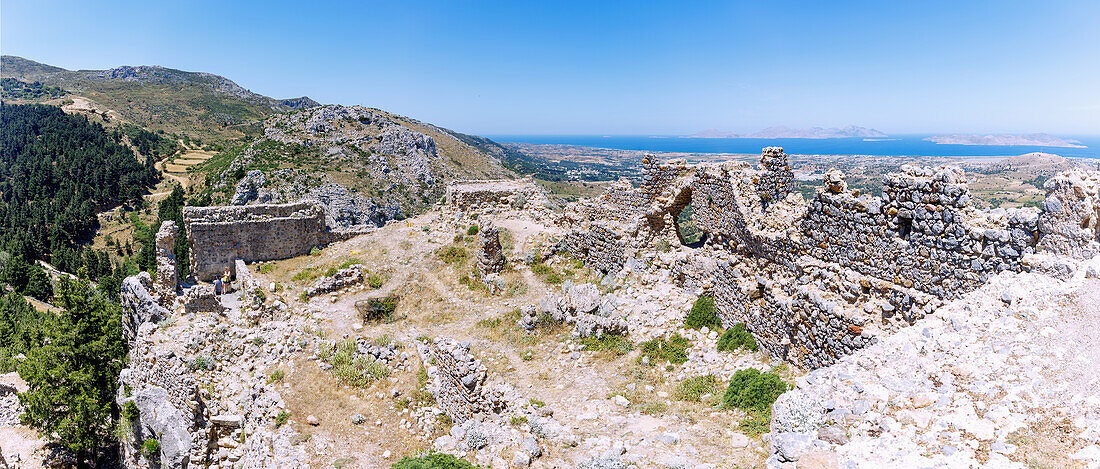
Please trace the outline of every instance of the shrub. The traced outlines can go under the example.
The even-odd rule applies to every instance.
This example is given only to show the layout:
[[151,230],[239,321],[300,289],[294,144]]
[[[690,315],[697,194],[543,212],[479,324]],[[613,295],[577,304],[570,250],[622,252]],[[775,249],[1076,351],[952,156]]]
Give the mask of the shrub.
[[513,425],[518,425],[525,424],[528,422],[528,418],[525,416],[512,416],[510,422]]
[[719,351],[733,351],[739,348],[751,351],[757,351],[759,348],[753,336],[747,331],[744,323],[737,323],[732,328],[725,331],[719,340],[717,347]]
[[367,281],[369,287],[376,289],[381,288],[384,282],[381,276],[374,274],[369,274]]
[[276,269],[274,264],[267,263],[269,264],[264,264],[260,265],[258,269],[259,273],[263,274],[267,274],[272,272]]
[[320,272],[316,269],[311,267],[308,267],[295,274],[292,278],[293,281],[298,282],[309,281],[315,279],[320,276]]
[[344,262],[339,266],[339,269],[345,269],[353,265],[357,264],[361,264],[362,262],[361,260],[355,257],[350,257]]
[[754,368],[748,368],[736,372],[732,378],[722,400],[725,407],[767,412],[778,396],[789,389],[789,385],[780,378],[778,374],[771,372],[762,373]]
[[460,265],[466,262],[468,255],[465,248],[458,246],[448,246],[445,250],[441,251],[440,258],[446,263]]
[[553,272],[551,268],[547,265],[542,263],[532,264],[531,269],[533,273],[539,275],[543,275],[548,274]]
[[122,411],[122,415],[123,419],[128,421],[132,421],[138,418],[139,414],[139,410],[133,400],[128,400],[123,406]]
[[691,346],[691,341],[677,333],[668,338],[656,338],[641,344],[643,356],[647,356],[655,364],[663,361],[667,361],[673,364],[681,364],[687,361],[686,349]]
[[275,422],[276,428],[280,427],[285,424],[286,424],[289,418],[289,413],[284,410],[278,413],[275,418]]
[[369,321],[382,320],[391,318],[399,303],[400,297],[395,295],[356,301],[355,306],[359,313],[362,320]]
[[474,469],[479,468],[465,459],[458,458],[450,454],[430,452],[426,454],[418,456],[407,456],[392,465],[390,469]]
[[688,378],[680,382],[675,389],[673,394],[677,399],[687,401],[699,402],[704,394],[716,394],[719,389],[719,381],[716,376],[708,374],[709,375],[697,376]]
[[550,284],[560,284],[564,281],[561,275],[555,272],[551,272],[546,276],[545,281]]
[[189,363],[189,367],[193,370],[214,370],[214,365],[213,361],[209,358],[200,356],[201,357],[196,357]]
[[685,327],[693,329],[700,329],[705,326],[711,329],[716,329],[721,327],[721,322],[717,315],[714,301],[712,296],[706,295],[702,295],[697,298],[686,318],[685,323]]
[[466,233],[467,235],[472,236],[477,235],[479,231],[479,226],[475,224],[474,225],[470,225]]
[[142,446],[142,451],[146,458],[152,458],[159,457],[160,449],[159,442],[155,439],[150,438],[145,441]]
[[621,335],[609,334],[602,334],[599,338],[592,336],[582,338],[578,341],[584,346],[584,350],[606,352],[616,356],[621,356],[633,350],[633,344],[627,339]]
[[330,267],[326,270],[324,275],[328,277],[332,277],[335,276],[339,269],[335,266],[331,266],[333,267]]
[[311,248],[310,255],[313,256],[317,256],[321,254],[322,250],[319,248],[315,246],[316,247]]
[[268,379],[268,383],[277,382],[281,382],[285,376],[284,372],[280,369],[276,369],[270,374]]

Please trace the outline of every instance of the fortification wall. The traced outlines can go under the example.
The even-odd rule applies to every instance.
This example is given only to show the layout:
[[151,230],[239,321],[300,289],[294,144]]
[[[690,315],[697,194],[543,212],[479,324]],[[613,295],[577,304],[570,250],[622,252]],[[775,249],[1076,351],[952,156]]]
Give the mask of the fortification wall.
[[617,271],[634,249],[653,245],[654,240],[676,239],[678,214],[690,202],[696,226],[706,234],[706,245],[695,253],[710,260],[685,260],[674,267],[674,275],[686,284],[712,294],[725,325],[743,321],[772,355],[811,368],[822,366],[873,342],[876,335],[911,323],[933,311],[943,301],[975,289],[997,272],[1025,270],[1024,256],[1042,250],[1078,257],[1091,257],[1100,251],[1100,172],[1075,171],[1054,177],[1047,183],[1048,197],[1041,212],[1033,209],[978,211],[970,206],[971,197],[962,171],[956,167],[922,168],[907,165],[883,178],[883,197],[872,197],[848,190],[842,173],[834,170],[825,175],[824,185],[808,203],[791,191],[793,176],[781,148],[765,148],[759,170],[740,163],[688,165],[680,160],[661,164],[644,159],[645,178],[637,189],[618,183],[600,198],[573,205],[564,219],[570,228],[558,248],[604,271]]
[[249,262],[284,259],[309,253],[312,248],[326,245],[331,241],[347,237],[340,233],[330,233],[325,226],[323,209],[313,202],[300,202],[291,204],[267,204],[243,206],[208,207],[184,207],[183,213],[188,239],[191,244],[190,256],[191,270],[196,279],[206,281],[216,278],[226,268],[235,270],[235,260],[240,259]]

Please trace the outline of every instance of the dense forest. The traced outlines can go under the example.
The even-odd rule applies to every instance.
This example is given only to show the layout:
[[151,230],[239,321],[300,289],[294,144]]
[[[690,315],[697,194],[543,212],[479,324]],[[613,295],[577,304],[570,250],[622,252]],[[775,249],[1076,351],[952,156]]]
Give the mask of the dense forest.
[[[103,457],[102,449],[110,446],[112,422],[117,420],[118,408],[113,404],[117,375],[126,362],[126,343],[122,340],[118,299],[121,279],[138,271],[138,264],[147,269],[155,266],[152,244],[158,222],[138,235],[141,251],[114,244],[121,260],[113,263],[109,252],[88,247],[98,225],[97,212],[121,205],[144,206],[143,195],[160,179],[153,158],[174,154],[177,144],[156,133],[126,125],[110,131],[82,116],[67,115],[58,107],[39,105],[0,105],[0,280],[13,291],[0,293],[0,372],[18,371],[31,389],[19,397],[26,410],[24,420],[76,453],[81,463],[90,463]],[[180,221],[183,191],[178,187],[158,208],[158,218]],[[37,260],[45,261],[75,276],[61,275],[51,279]],[[23,294],[52,303],[52,308],[35,307],[23,298]],[[176,248],[186,256],[186,242]]]
[[[92,280],[113,272],[105,254],[81,248],[81,243],[91,238],[98,223],[96,212],[122,204],[141,204],[143,195],[159,178],[152,155],[138,156],[121,142],[124,135],[134,134],[151,149],[169,148],[156,133],[108,132],[101,125],[89,122],[86,117],[66,114],[58,107],[42,105],[11,105],[0,103],[0,249],[18,264],[44,259],[64,271],[76,273],[83,268]],[[23,286],[8,282],[18,289]]]
[[0,81],[0,97],[7,99],[33,99],[52,98],[64,96],[67,93],[59,87],[44,85],[36,81],[30,83],[11,78],[2,78]]

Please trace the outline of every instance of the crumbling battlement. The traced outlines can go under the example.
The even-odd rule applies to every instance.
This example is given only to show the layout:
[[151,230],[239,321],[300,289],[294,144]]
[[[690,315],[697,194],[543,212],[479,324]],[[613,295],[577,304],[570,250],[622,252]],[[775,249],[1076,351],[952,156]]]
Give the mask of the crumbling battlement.
[[183,216],[188,239],[191,245],[190,254],[191,270],[196,279],[206,281],[217,277],[226,268],[235,269],[235,260],[240,259],[249,262],[284,259],[307,254],[315,247],[325,246],[331,242],[347,239],[364,232],[355,230],[332,230],[325,224],[325,213],[320,205],[312,200],[289,204],[264,204],[241,206],[195,207],[183,207]]
[[907,165],[883,178],[883,196],[875,197],[849,190],[840,171],[830,170],[817,194],[808,202],[792,190],[791,172],[781,148],[765,148],[759,169],[735,162],[691,165],[675,160],[660,164],[644,159],[645,178],[638,188],[621,183],[612,186],[603,196],[571,205],[561,221],[568,231],[557,248],[605,272],[615,272],[638,251],[668,241],[683,243],[678,216],[690,203],[696,227],[704,233],[705,244],[674,265],[674,276],[687,285],[713,294],[724,323],[744,322],[770,354],[814,369],[834,362],[840,357],[874,342],[876,335],[918,320],[947,300],[974,289],[999,272],[1027,269],[1024,256],[1040,250],[1086,258],[1100,251],[1098,232],[1100,173],[1081,171],[1062,174],[1047,182],[1048,198],[1041,212],[1034,209],[979,211],[970,206],[971,197],[963,172],[956,167],[922,168]]

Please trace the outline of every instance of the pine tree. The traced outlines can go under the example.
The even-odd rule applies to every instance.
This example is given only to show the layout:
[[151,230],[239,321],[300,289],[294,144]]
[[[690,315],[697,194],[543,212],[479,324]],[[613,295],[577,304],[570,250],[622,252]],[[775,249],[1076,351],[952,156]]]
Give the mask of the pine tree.
[[57,325],[49,330],[43,345],[32,350],[18,368],[20,377],[27,382],[30,390],[18,396],[25,409],[24,422],[37,428],[45,436],[52,438],[77,453],[81,462],[94,460],[110,433],[111,423],[118,416],[112,400],[117,388],[116,379],[124,364],[127,351],[120,322],[121,314],[119,307],[95,292],[84,279],[71,280],[63,276],[59,281],[56,304],[65,309],[57,316]]

